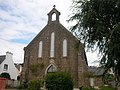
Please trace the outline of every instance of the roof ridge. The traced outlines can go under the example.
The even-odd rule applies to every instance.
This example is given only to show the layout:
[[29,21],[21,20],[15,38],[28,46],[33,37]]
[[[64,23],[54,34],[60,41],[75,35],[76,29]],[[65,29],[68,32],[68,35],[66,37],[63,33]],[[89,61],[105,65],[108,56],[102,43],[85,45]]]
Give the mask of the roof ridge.
[[6,56],[7,55],[0,55],[0,64],[5,60]]

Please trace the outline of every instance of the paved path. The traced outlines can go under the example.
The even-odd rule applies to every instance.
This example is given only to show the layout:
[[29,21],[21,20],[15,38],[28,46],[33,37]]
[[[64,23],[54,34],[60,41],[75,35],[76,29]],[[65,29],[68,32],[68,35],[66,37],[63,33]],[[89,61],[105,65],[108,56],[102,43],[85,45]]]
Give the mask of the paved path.
[[4,89],[7,90],[28,90],[26,89]]

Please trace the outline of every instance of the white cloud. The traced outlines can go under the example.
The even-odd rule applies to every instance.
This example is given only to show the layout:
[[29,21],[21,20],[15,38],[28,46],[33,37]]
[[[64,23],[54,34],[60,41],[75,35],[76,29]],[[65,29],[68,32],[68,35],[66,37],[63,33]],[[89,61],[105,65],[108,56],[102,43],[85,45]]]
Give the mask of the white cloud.
[[88,61],[88,65],[91,66],[99,66],[99,62],[101,57],[97,54],[99,53],[95,51],[95,52],[90,51],[86,53],[86,54]]
[[[52,8],[54,4],[58,7],[56,8],[64,15],[61,15],[63,19],[62,20],[61,18],[62,22],[66,23],[66,18],[68,14],[67,12],[70,4],[70,0],[0,0],[0,36],[0,44],[1,42],[0,49],[0,54],[5,54],[5,52],[10,51],[13,53],[14,57],[14,61],[17,62],[22,62],[23,60],[23,49],[26,45],[27,44],[31,41],[34,37],[47,23],[47,14]],[[26,41],[26,43],[23,43],[20,42],[25,40],[27,40]],[[66,4],[62,4],[65,2],[66,2]]]
[[[10,51],[13,53],[14,57],[14,61],[17,62],[23,62],[23,58],[24,54],[23,48],[33,39],[47,23],[47,14],[53,7],[53,5],[56,5],[56,7],[61,13],[60,18],[60,22],[66,27],[68,27],[69,26],[66,20],[68,20],[68,15],[70,15],[70,5],[72,4],[72,0],[0,0],[0,55],[3,54],[5,54],[5,52]],[[87,54],[90,60],[93,60],[96,56],[94,57],[93,55],[92,57],[88,54]],[[21,41],[25,41],[26,43],[21,42]]]

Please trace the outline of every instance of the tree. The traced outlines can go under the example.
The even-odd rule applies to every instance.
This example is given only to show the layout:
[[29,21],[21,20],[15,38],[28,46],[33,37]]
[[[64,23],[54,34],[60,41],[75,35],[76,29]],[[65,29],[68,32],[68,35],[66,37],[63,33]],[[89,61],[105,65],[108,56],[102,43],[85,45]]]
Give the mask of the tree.
[[73,11],[73,13],[69,21],[75,21],[76,23],[75,25],[71,27],[71,31],[75,33],[75,35],[77,35],[80,40],[84,41],[84,42],[87,47],[88,48],[94,50],[99,49],[99,54],[102,54],[101,62],[100,63],[105,69],[105,73],[111,68],[113,68],[115,75],[117,79],[117,81],[119,81],[120,73],[120,37],[120,0],[74,0]]

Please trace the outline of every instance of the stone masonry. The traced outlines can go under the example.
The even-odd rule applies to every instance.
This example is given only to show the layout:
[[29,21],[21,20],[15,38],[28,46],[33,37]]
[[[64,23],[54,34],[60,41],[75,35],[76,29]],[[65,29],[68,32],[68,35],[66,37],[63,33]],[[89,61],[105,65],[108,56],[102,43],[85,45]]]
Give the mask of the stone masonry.
[[[21,76],[23,81],[28,81],[35,78],[42,79],[43,79],[48,72],[48,71],[52,66],[58,71],[70,72],[71,73],[73,77],[74,87],[79,87],[83,85],[87,85],[85,75],[84,75],[87,70],[88,64],[87,66],[87,62],[86,55],[84,49],[84,45],[77,40],[77,38],[70,33],[59,21],[60,12],[54,7],[48,14],[48,23],[37,35],[24,49],[25,54],[24,55],[24,64],[22,74]],[[54,52],[54,57],[50,57],[50,52],[51,38],[51,34],[53,31],[55,35]],[[63,40],[66,39],[67,41],[67,56],[65,57],[63,57]],[[42,42],[42,57],[38,57],[39,43],[41,40]],[[56,16],[56,20],[52,21],[52,16],[55,12]]]

